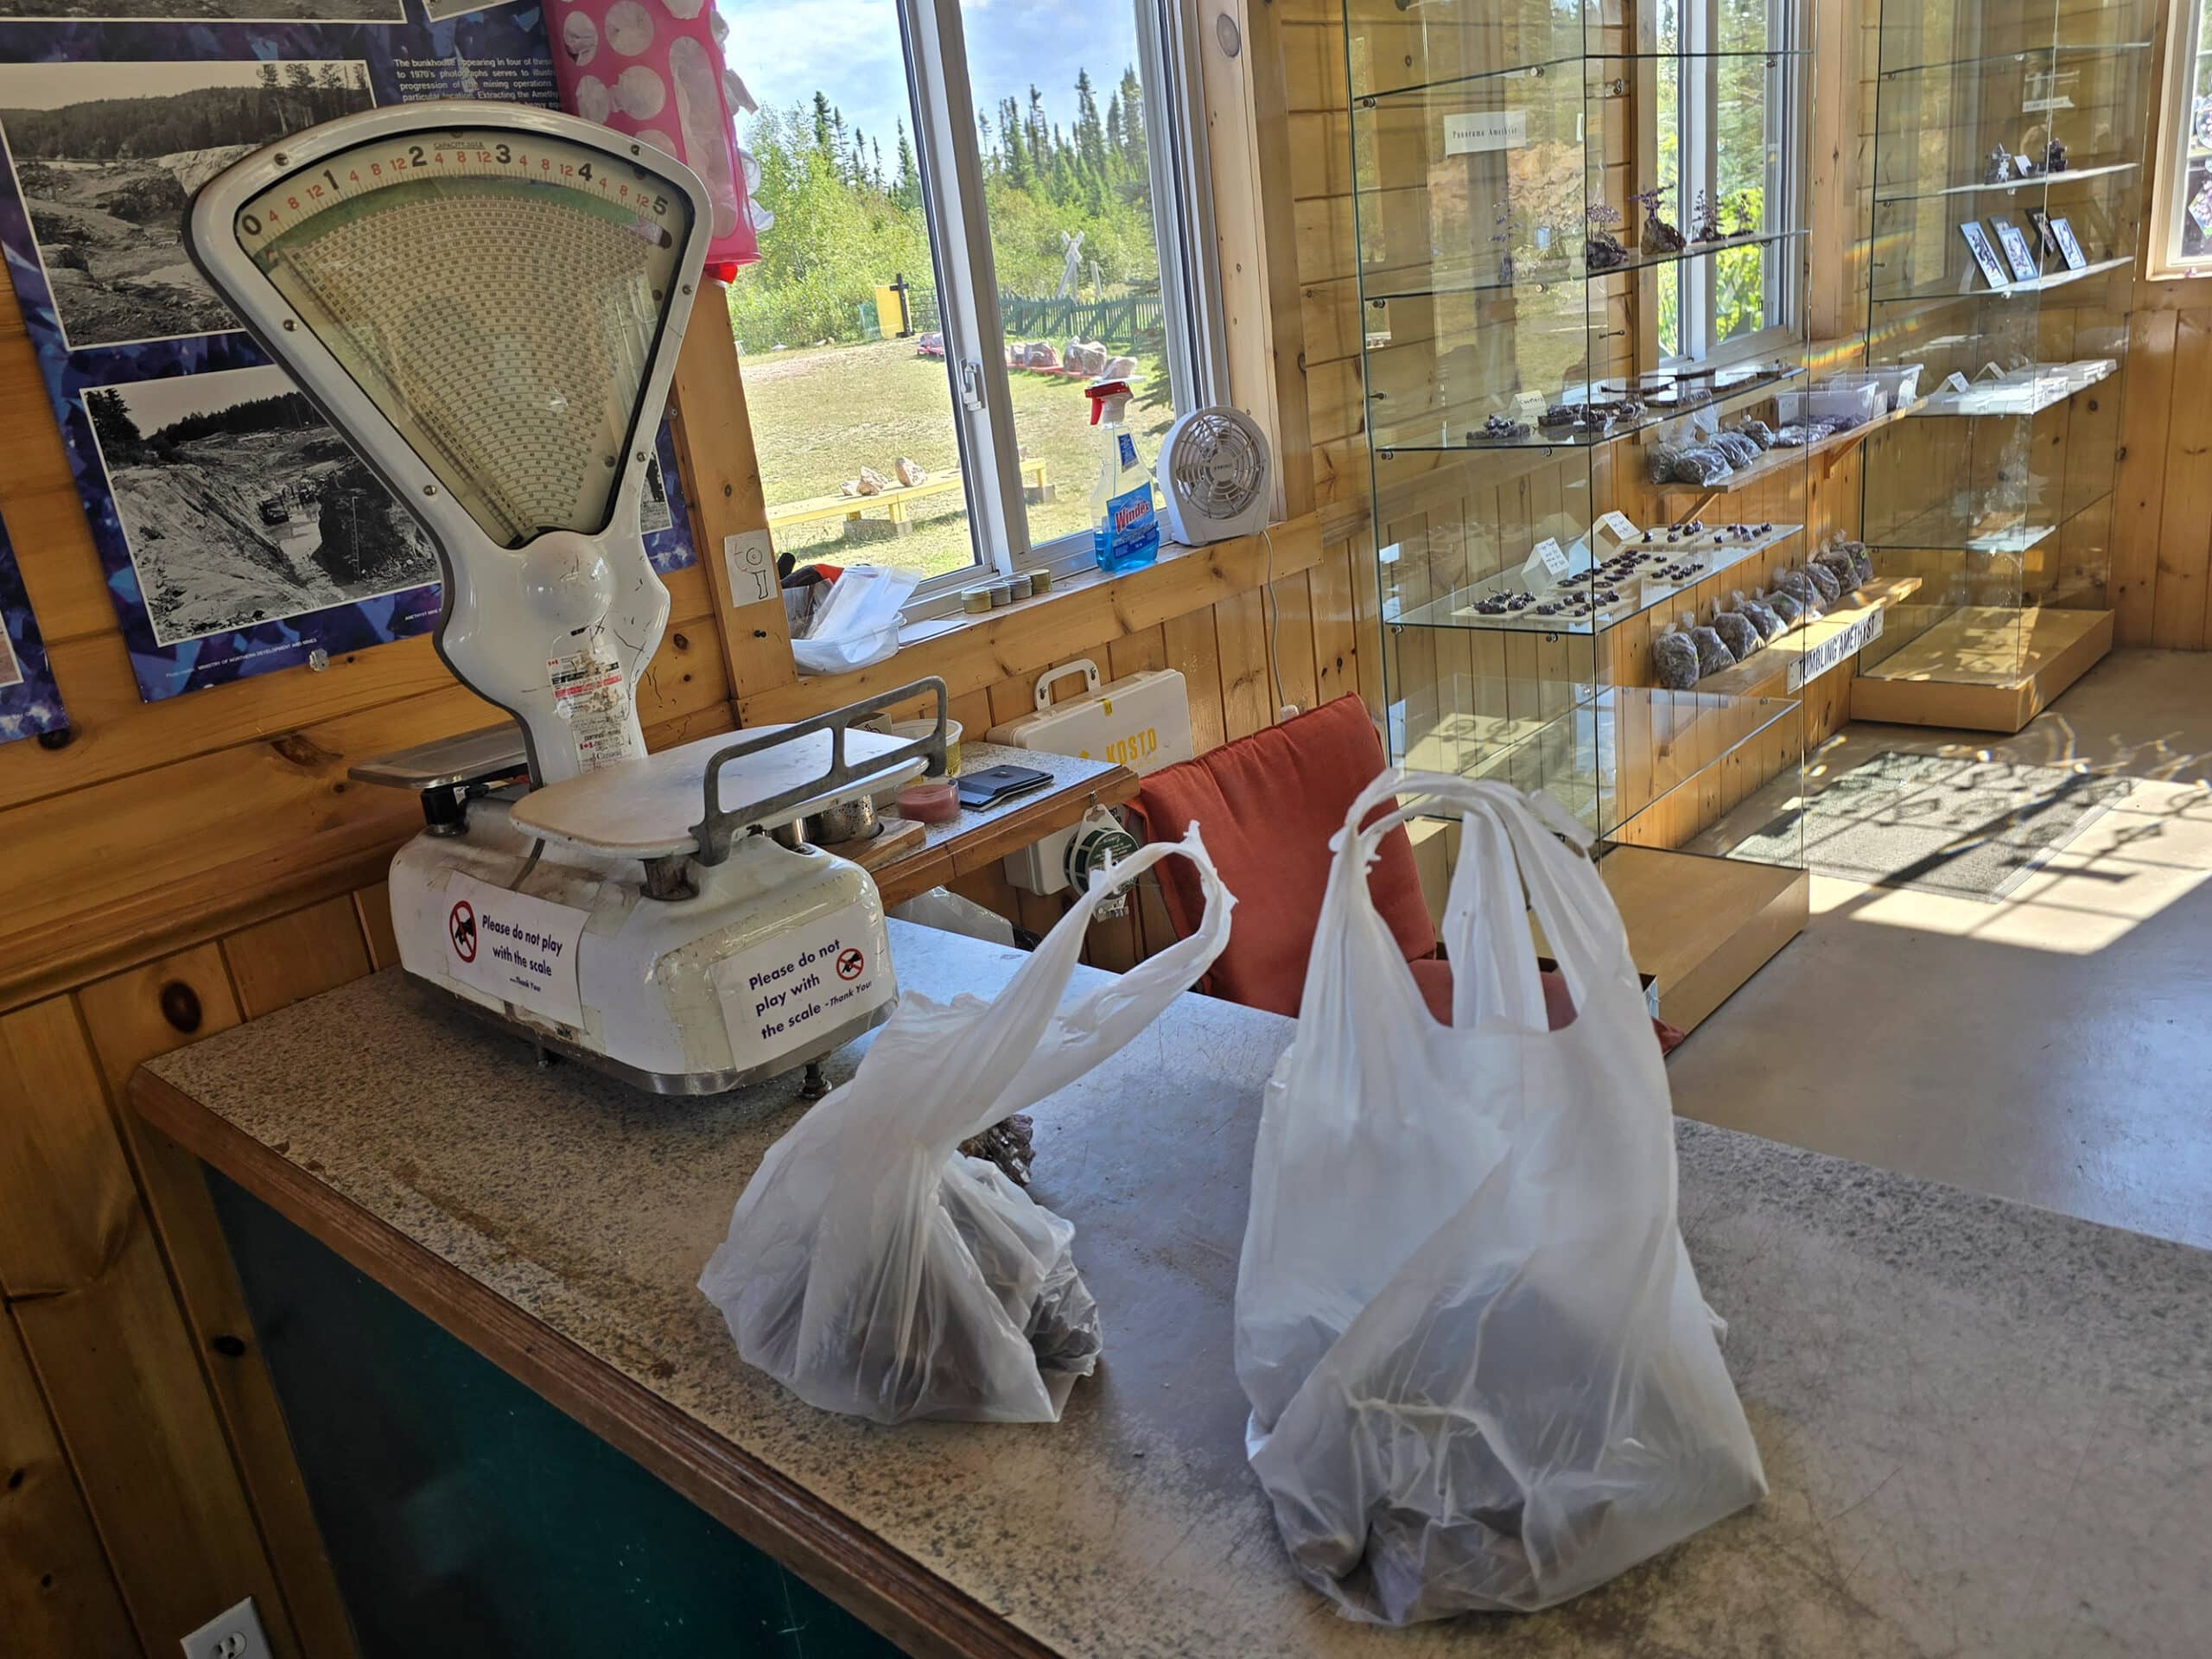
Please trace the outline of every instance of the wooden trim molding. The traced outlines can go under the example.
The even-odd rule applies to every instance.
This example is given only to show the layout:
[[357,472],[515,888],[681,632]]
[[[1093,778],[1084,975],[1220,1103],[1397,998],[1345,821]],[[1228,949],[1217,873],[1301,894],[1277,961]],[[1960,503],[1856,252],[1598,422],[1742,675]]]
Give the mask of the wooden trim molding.
[[1050,1649],[752,1457],[709,1433],[680,1412],[230,1125],[164,1081],[141,1070],[129,1085],[130,1102],[148,1123],[239,1184],[470,1347],[912,1654],[962,1659],[1049,1659]]

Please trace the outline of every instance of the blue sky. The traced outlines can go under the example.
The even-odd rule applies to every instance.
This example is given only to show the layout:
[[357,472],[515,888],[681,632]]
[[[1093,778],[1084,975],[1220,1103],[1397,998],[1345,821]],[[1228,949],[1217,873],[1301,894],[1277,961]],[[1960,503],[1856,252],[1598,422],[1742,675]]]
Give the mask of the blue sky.
[[[882,141],[887,167],[892,159],[894,117],[907,118],[903,60],[893,0],[715,0],[730,30],[727,57],[763,108],[808,102],[817,86],[842,111],[847,123]],[[1071,6],[1064,0],[963,0],[962,12],[975,99],[988,112],[1007,95],[1025,100],[1031,83],[1042,92],[1049,119],[1065,126],[1073,124],[1076,73],[1088,66],[1097,86],[1101,112],[1123,68],[1136,61],[1134,6],[1125,0],[1094,10]]]

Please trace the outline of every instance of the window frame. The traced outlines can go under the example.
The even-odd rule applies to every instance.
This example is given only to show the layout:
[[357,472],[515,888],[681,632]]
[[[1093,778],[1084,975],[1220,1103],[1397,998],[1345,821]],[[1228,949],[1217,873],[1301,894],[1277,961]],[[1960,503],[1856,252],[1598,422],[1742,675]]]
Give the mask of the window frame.
[[[1800,237],[1768,243],[1763,260],[1765,327],[1715,344],[1717,257],[1709,256],[1681,261],[1670,269],[1679,284],[1679,351],[1661,359],[1660,368],[1689,364],[1721,365],[1764,356],[1804,338],[1804,285],[1801,277],[1809,238]],[[1779,232],[1802,226],[1809,154],[1797,137],[1808,57],[1796,48],[1804,16],[1797,0],[1768,0],[1768,41],[1773,48],[1765,74],[1766,131],[1780,139],[1770,141],[1765,191],[1768,226]],[[1713,188],[1719,176],[1718,140],[1719,60],[1710,54],[1718,36],[1719,0],[1688,0],[1681,13],[1689,32],[1676,99],[1684,130],[1678,145],[1677,212],[1687,231],[1696,190]],[[1683,164],[1694,155],[1697,169]]]
[[2180,238],[2186,220],[2185,196],[2190,173],[2190,140],[2193,125],[2195,69],[2208,44],[2200,37],[2201,0],[2170,0],[2163,24],[2166,54],[2156,144],[2151,163],[2151,210],[2145,276],[2151,281],[2187,281],[2212,277],[2212,237],[2204,253],[2189,258],[2179,252]]
[[[1021,474],[960,0],[898,0],[919,173],[945,347],[944,360],[975,555],[970,565],[923,580],[904,610],[909,622],[931,620],[958,610],[960,592],[982,575],[1044,567],[1062,576],[1092,565],[1090,536],[1082,530],[1038,545],[1031,541]],[[1196,15],[1169,0],[1133,0],[1147,130],[1169,372],[1178,414],[1214,401],[1226,378],[1218,276],[1204,254],[1212,245],[1212,213],[1202,93],[1187,22]]]

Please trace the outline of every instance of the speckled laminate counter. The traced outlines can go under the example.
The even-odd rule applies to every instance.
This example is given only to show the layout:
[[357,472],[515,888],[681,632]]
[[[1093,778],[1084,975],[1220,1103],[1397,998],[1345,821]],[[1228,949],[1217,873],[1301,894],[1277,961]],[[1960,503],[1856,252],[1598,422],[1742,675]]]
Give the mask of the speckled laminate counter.
[[[550,1071],[395,969],[155,1061],[135,1090],[149,1117],[323,1236],[313,1211],[356,1217],[387,1242],[378,1276],[456,1328],[454,1285],[591,1371],[586,1406],[558,1402],[617,1440],[650,1431],[664,1475],[735,1458],[857,1542],[811,1575],[842,1596],[880,1570],[938,1587],[966,1617],[918,1615],[925,1647],[1107,1656],[1619,1656],[1808,1659],[1916,1655],[2200,1659],[2212,1646],[2212,1255],[1685,1122],[1678,1126],[1683,1227],[1709,1301],[1732,1325],[1726,1346],[1774,1489],[1764,1503],[1560,1611],[1384,1633],[1342,1623],[1292,1577],[1241,1447],[1245,1408],[1232,1371],[1230,1311],[1261,1083],[1293,1027],[1287,1020],[1188,995],[1106,1067],[1038,1109],[1038,1197],[1077,1224],[1077,1255],[1107,1319],[1107,1357],[1058,1426],[877,1427],[817,1414],[744,1365],[695,1281],[750,1170],[798,1109],[786,1084],[702,1102],[652,1099],[570,1066]],[[1013,953],[893,923],[901,979],[940,995],[1002,983]],[[761,1510],[705,1476],[675,1482],[749,1536]],[[530,1379],[545,1356],[493,1353]]]

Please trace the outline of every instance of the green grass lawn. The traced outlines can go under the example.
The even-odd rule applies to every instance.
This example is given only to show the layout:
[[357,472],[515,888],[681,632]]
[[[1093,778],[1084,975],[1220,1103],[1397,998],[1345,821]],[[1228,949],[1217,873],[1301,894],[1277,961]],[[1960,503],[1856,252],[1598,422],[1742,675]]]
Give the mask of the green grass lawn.
[[[949,378],[944,363],[916,356],[911,341],[887,341],[754,354],[743,362],[745,388],[768,505],[830,495],[867,464],[888,477],[902,454],[937,474],[958,464]],[[1029,458],[1043,460],[1058,499],[1028,509],[1033,545],[1088,528],[1090,495],[1099,473],[1100,452],[1082,381],[1012,372],[1009,376],[1018,440]],[[974,557],[964,505],[957,492],[916,504],[915,528],[906,537],[848,539],[842,518],[777,531],[777,549],[806,560],[891,564],[931,575],[963,567]],[[1153,463],[1173,414],[1164,397],[1156,407],[1143,407],[1145,393],[1165,387],[1164,372],[1156,359],[1144,365],[1130,411],[1142,458]]]

